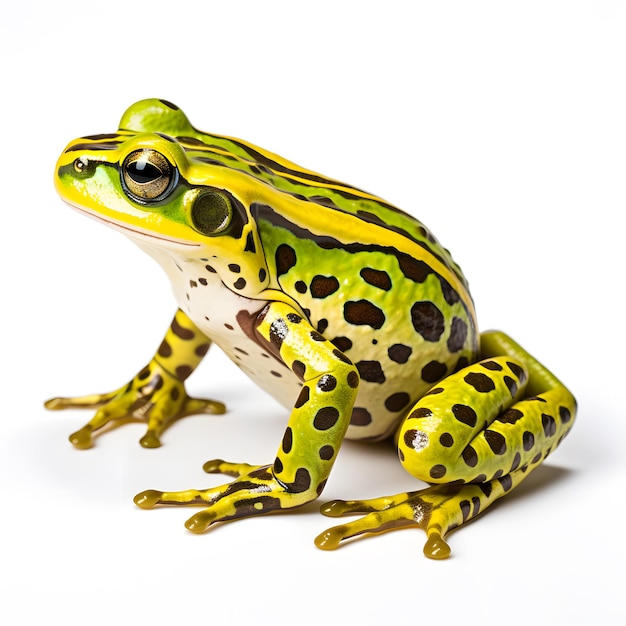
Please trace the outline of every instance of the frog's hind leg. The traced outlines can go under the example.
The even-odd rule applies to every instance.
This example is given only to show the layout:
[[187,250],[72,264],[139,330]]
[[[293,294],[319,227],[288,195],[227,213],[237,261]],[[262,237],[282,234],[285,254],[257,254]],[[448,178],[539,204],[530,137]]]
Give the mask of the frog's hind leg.
[[424,551],[430,558],[446,558],[450,552],[444,538],[449,531],[473,519],[499,498],[509,492],[546,458],[571,428],[576,408],[574,397],[548,370],[503,333],[491,332],[481,336],[481,361],[454,374],[438,384],[415,405],[398,432],[398,452],[405,469],[418,478],[434,485],[424,490],[364,501],[335,501],[324,506],[321,511],[330,517],[353,513],[367,513],[363,518],[330,529],[316,539],[317,546],[328,550],[337,547],[342,540],[364,533],[374,533],[402,526],[416,526],[425,530],[428,538]]

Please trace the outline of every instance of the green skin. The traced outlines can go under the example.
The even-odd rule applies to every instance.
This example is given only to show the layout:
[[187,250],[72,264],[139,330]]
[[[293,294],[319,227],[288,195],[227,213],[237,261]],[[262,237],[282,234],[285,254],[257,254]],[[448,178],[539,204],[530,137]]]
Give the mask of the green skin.
[[435,559],[449,556],[445,533],[469,521],[522,481],[558,444],[572,426],[576,409],[574,397],[550,372],[502,332],[477,333],[473,305],[463,275],[448,253],[420,222],[373,195],[309,171],[248,143],[197,131],[177,107],[159,99],[135,103],[123,116],[117,133],[81,138],[69,144],[57,163],[56,189],[69,204],[121,230],[157,261],[169,276],[180,308],[153,358],[132,381],[112,393],[49,400],[47,408],[99,407],[92,420],[69,438],[78,449],[91,447],[94,433],[108,424],[138,417],[148,423],[141,445],[158,448],[162,432],[175,420],[188,414],[224,412],[222,403],[188,397],[184,383],[214,342],[249,376],[292,411],[273,463],[260,466],[214,460],[204,465],[207,472],[234,475],[235,481],[213,489],[176,492],[145,491],[134,498],[141,508],[172,504],[204,507],[186,523],[190,531],[201,532],[217,522],[300,506],[320,496],[344,438],[378,440],[395,435],[400,462],[414,476],[433,485],[427,489],[364,501],[334,501],[321,508],[326,516],[363,513],[363,517],[330,529],[316,538],[316,546],[330,550],[351,536],[416,525],[428,533],[424,554]]

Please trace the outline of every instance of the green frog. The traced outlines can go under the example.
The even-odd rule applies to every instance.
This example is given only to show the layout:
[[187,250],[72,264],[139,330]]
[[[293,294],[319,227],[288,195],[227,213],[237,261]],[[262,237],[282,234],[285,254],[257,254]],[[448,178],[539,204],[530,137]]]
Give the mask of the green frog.
[[438,560],[451,554],[445,534],[476,517],[530,474],[560,442],[574,423],[575,398],[558,379],[505,333],[494,331],[478,334],[475,311],[466,279],[448,251],[421,222],[375,195],[316,173],[242,140],[198,131],[179,108],[166,100],[152,99],[137,102],[124,113],[117,132],[82,137],[68,144],[56,165],[56,190],[69,205],[124,233],[159,263],[170,279],[179,309],[151,361],[128,383],[110,393],[48,400],[47,408],[96,407],[94,418],[69,438],[76,448],[90,448],[94,433],[110,422],[138,418],[148,423],[141,445],[158,448],[163,431],[175,420],[190,414],[224,412],[221,402],[189,397],[184,383],[214,343],[254,381],[291,411],[274,460],[263,466],[212,460],[203,469],[235,477],[232,482],[215,488],[169,492],[149,490],[136,495],[135,502],[141,509],[164,505],[190,505],[202,507],[185,525],[197,533],[218,522],[298,507],[320,497],[344,439],[375,441],[394,437],[400,462],[413,476],[431,485],[424,489],[371,499],[329,502],[320,509],[327,516],[363,515],[325,531],[315,540],[318,547],[331,550],[350,537],[408,526],[421,527],[428,535],[423,553]]

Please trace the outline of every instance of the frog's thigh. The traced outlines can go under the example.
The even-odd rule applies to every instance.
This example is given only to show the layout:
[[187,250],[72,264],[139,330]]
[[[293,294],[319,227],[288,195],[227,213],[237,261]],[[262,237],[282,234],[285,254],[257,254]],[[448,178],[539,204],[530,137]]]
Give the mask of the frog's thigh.
[[480,483],[500,479],[505,488],[511,484],[510,474],[516,471],[526,472],[529,466],[539,463],[556,445],[569,428],[571,413],[568,394],[556,386],[540,395],[522,400],[528,376],[527,371],[522,361],[509,356],[486,359],[454,374],[435,387],[417,403],[401,426],[398,435],[398,451],[403,466],[414,476],[430,483]]

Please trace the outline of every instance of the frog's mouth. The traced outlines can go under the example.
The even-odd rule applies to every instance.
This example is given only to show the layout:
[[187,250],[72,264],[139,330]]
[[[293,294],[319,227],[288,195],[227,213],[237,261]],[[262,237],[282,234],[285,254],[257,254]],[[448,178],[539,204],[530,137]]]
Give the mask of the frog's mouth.
[[168,237],[161,235],[136,227],[132,227],[110,218],[106,218],[96,213],[92,212],[65,200],[66,204],[78,212],[88,217],[115,229],[132,238],[137,239],[143,242],[152,242],[154,245],[157,242],[163,242],[177,246],[189,247],[193,248],[199,246],[199,244],[176,238]]

